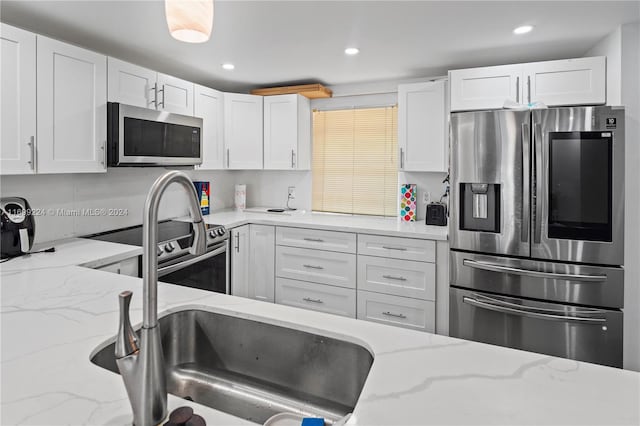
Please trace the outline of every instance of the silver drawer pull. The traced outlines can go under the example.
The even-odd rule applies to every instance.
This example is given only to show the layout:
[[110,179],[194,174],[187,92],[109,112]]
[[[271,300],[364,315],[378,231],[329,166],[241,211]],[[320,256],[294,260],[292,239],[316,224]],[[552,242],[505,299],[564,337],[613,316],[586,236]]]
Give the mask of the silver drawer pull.
[[396,247],[386,246],[382,246],[383,249],[394,250],[402,251],[406,251],[407,249],[408,248],[402,247]]
[[304,264],[303,267],[307,268],[321,270],[325,268],[323,266],[319,266],[315,265]]
[[382,314],[387,316],[399,318],[404,319],[408,318],[405,315],[401,314],[396,314],[388,311],[386,312],[382,312]]
[[313,242],[324,242],[324,240],[322,239],[314,238],[310,238],[304,237],[306,238],[302,238],[306,241]]
[[302,300],[305,301],[315,303],[321,304],[324,303],[321,299],[314,299],[307,297],[306,297]]
[[388,279],[402,281],[407,281],[407,279],[406,278],[401,276],[383,275],[383,278]]

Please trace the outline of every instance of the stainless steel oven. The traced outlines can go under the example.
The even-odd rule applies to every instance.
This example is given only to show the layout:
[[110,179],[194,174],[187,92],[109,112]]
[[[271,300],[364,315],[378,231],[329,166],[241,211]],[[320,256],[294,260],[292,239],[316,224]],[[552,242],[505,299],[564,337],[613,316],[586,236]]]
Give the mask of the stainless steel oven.
[[174,258],[159,265],[158,272],[159,281],[226,294],[229,294],[229,268],[228,241],[224,241],[207,248],[207,253],[199,256],[195,256],[188,253],[181,257]]
[[107,116],[108,162],[109,166],[187,166],[202,164],[202,132],[203,120],[200,118],[171,113],[117,103],[108,103]]

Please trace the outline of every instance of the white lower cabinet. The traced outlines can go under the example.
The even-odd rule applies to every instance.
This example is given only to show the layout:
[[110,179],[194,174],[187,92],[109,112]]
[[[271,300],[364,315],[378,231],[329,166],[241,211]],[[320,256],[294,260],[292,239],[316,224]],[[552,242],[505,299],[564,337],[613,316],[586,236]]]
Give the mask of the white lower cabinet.
[[230,291],[233,296],[249,297],[250,246],[250,236],[249,225],[245,225],[230,230]]
[[431,332],[435,332],[435,303],[432,301],[428,301],[358,290],[357,293],[357,318],[360,319],[422,331]]
[[251,224],[249,226],[250,235],[249,242],[249,249],[250,253],[249,260],[250,267],[248,287],[248,297],[255,299],[273,303],[275,298],[275,226]]
[[276,280],[276,303],[291,306],[344,316],[354,318],[356,317],[356,293],[355,289],[350,289],[321,284],[312,283],[278,277]]
[[102,271],[119,274],[128,276],[137,277],[139,276],[139,260],[138,256],[128,259],[99,267],[94,269]]
[[356,282],[356,255],[293,247],[277,246],[276,251],[276,276],[280,277],[350,288],[355,288]]
[[358,289],[365,290],[434,301],[436,290],[436,269],[434,263],[419,262],[358,255],[357,282]]

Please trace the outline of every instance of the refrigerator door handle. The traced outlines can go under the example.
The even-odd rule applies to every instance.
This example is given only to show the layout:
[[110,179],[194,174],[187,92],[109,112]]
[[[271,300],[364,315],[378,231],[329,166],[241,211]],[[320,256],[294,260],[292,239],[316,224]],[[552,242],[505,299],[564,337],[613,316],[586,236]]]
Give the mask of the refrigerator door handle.
[[529,242],[530,214],[530,150],[530,131],[528,123],[523,123],[521,128],[522,136],[522,158],[521,177],[522,187],[521,192],[522,196],[521,203],[521,216],[522,220],[521,229],[521,242]]
[[541,156],[544,155],[542,147],[542,133],[540,124],[534,124],[533,143],[533,156],[534,170],[532,190],[533,229],[533,242],[538,245],[541,241],[541,236],[542,206],[540,192],[541,185],[540,181],[542,174],[542,164],[543,162]]
[[532,318],[538,319],[559,321],[568,322],[574,322],[599,325],[606,323],[606,318],[573,316],[550,314],[527,310],[527,309],[520,306],[517,307],[519,308],[511,307],[516,305],[502,302],[491,298],[491,303],[465,296],[462,299],[464,303],[483,309],[504,313]]
[[463,259],[463,265],[473,268],[487,271],[507,273],[537,278],[554,279],[589,282],[601,282],[606,281],[607,277],[606,275],[567,274],[560,273],[530,270],[479,261],[468,259]]

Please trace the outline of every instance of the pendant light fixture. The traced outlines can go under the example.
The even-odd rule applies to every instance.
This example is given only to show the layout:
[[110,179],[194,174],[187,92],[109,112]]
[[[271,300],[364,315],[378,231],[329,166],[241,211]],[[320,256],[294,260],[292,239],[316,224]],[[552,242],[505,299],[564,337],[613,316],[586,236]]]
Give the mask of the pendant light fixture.
[[184,42],[193,43],[201,43],[206,42],[210,38],[213,22],[213,0],[165,0],[165,9],[167,24],[171,35],[176,39]]

